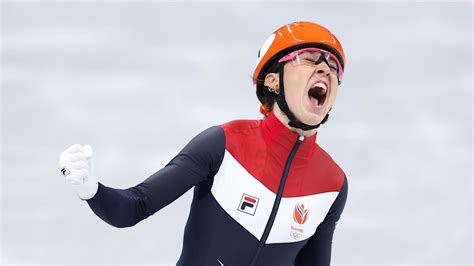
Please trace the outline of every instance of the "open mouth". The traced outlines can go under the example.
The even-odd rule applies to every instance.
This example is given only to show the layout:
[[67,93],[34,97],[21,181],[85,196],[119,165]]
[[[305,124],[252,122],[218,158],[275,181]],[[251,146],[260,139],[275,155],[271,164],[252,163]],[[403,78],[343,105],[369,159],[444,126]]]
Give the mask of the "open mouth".
[[311,102],[313,102],[319,107],[323,106],[326,100],[327,96],[328,89],[326,84],[323,82],[318,81],[320,82],[317,82],[309,89],[308,94],[309,97]]

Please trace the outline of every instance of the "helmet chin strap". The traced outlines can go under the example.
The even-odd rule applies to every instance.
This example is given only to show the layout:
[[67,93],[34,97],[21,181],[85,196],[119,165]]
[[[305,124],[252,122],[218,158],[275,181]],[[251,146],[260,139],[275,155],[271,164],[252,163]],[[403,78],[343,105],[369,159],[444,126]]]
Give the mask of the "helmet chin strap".
[[280,92],[276,100],[279,107],[285,115],[289,118],[289,123],[287,124],[291,127],[297,128],[305,131],[314,129],[318,128],[321,124],[323,124],[328,120],[329,114],[329,112],[320,123],[316,125],[309,125],[304,123],[297,119],[295,115],[291,112],[286,101],[285,97],[283,79],[283,69],[282,67],[279,73],[279,82]]

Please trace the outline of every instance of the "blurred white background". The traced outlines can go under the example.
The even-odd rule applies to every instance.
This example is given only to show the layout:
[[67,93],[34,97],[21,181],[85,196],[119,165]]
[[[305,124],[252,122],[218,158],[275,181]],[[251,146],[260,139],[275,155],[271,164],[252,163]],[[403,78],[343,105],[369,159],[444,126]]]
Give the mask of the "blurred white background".
[[182,238],[192,196],[191,191],[133,228],[119,229],[109,226],[93,214],[86,203],[79,200],[68,183],[60,176],[57,164],[60,152],[73,143],[90,144],[94,147],[95,172],[103,184],[120,189],[137,184],[162,167],[194,136],[206,128],[235,119],[260,119],[258,102],[250,78],[258,50],[265,39],[279,26],[296,20],[309,20],[327,26],[342,42],[347,58],[346,74],[329,121],[319,129],[318,141],[345,171],[349,182],[349,195],[345,210],[334,235],[332,264],[377,265],[409,264],[414,265],[471,265],[472,261],[472,5],[471,1],[457,2],[279,2],[123,2],[101,1],[66,2],[56,1],[1,1],[1,175],[1,265],[26,264],[175,264],[181,252]]

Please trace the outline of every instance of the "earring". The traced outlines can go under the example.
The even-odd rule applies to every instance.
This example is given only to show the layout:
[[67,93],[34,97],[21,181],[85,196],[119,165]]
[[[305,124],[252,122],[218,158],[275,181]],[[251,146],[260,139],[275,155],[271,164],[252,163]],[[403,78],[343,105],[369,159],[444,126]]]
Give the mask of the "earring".
[[279,91],[278,86],[274,87],[267,86],[269,91],[272,92],[277,93],[275,94],[279,94]]

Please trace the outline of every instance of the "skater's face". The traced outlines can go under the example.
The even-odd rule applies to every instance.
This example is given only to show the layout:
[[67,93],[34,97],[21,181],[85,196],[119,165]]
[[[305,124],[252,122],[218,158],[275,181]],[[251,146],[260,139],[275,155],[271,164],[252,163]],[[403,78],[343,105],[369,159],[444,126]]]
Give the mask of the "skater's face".
[[[313,62],[312,64],[300,63],[296,64],[292,61],[285,62],[283,68],[284,73],[283,79],[285,98],[290,109],[301,122],[311,125],[319,124],[330,110],[335,102],[338,90],[338,73],[334,62],[322,60],[318,63],[321,53],[315,52],[304,52],[298,55],[301,62]],[[270,87],[278,86],[280,76],[276,73],[270,73],[271,77],[264,81],[270,83]]]

